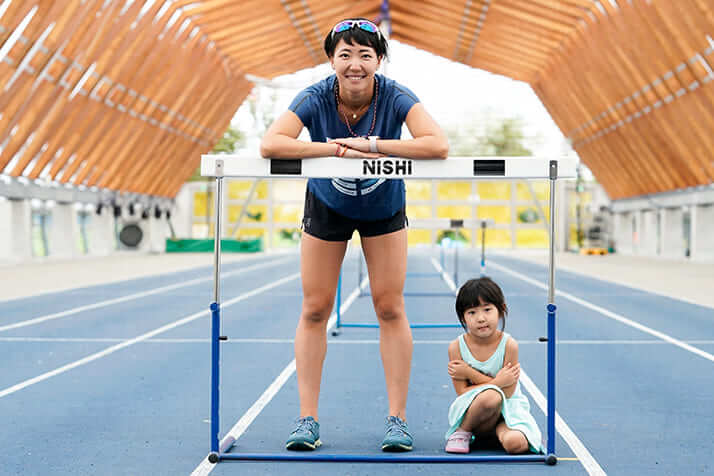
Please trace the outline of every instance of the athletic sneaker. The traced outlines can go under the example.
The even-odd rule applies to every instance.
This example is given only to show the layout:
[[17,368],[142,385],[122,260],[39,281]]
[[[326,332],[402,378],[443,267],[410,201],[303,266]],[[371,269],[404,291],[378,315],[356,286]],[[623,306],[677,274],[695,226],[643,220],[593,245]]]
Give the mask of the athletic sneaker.
[[465,454],[469,453],[470,449],[470,445],[472,437],[472,433],[464,431],[458,430],[449,436],[446,444],[445,451],[451,453],[460,453]]
[[386,432],[382,444],[382,450],[386,452],[397,452],[412,451],[413,439],[408,429],[406,422],[396,416],[388,416],[386,420]]
[[298,418],[296,421],[297,426],[288,439],[286,443],[286,449],[298,451],[311,451],[320,446],[321,442],[319,438],[319,423],[310,416]]

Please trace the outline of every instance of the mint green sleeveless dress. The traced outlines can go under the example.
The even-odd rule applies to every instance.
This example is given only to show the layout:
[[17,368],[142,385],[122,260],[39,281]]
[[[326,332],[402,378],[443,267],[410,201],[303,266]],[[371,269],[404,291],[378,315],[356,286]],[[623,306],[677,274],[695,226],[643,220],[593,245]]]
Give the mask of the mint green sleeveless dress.
[[[448,417],[450,427],[446,434],[446,440],[459,427],[467,410],[476,396],[486,389],[494,389],[500,393],[504,402],[501,412],[508,428],[521,431],[527,438],[530,451],[536,453],[543,453],[541,433],[533,417],[530,413],[530,405],[528,399],[521,391],[520,382],[517,382],[515,391],[510,398],[506,398],[502,390],[495,385],[487,384],[471,390],[457,397],[450,407]],[[504,362],[506,343],[510,335],[504,332],[502,338],[495,352],[484,362],[475,359],[470,352],[462,334],[458,339],[462,359],[472,367],[482,373],[491,377],[495,376],[502,367]]]

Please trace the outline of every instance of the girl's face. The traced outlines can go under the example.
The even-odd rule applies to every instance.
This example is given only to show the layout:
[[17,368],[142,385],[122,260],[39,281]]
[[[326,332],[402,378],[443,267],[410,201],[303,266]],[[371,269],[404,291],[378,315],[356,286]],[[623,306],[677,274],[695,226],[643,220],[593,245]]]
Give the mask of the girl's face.
[[497,307],[490,303],[481,303],[480,305],[466,309],[464,313],[464,319],[469,333],[474,337],[484,339],[492,336],[498,329],[498,324],[500,317],[500,313]]
[[350,45],[341,39],[336,46],[334,55],[330,60],[332,66],[335,71],[341,89],[353,92],[360,92],[372,88],[372,80],[381,62],[381,58],[378,58],[374,48],[362,45],[355,41]]

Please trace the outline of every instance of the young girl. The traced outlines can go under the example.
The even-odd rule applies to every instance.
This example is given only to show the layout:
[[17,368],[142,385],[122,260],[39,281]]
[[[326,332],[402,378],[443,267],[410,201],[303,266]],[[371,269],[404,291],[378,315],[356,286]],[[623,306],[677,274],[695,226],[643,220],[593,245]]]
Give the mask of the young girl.
[[502,321],[501,329],[505,328],[505,318],[508,312],[502,291],[498,285],[488,277],[468,281],[460,288],[456,301],[456,311],[460,322],[466,332],[450,343],[448,351],[449,357],[448,371],[458,396],[451,406],[448,415],[450,427],[447,433],[446,451],[452,453],[468,453],[472,439],[494,433],[507,453],[513,454],[530,451],[536,453],[542,452],[541,433],[531,413],[528,400],[521,392],[519,382],[518,344],[513,338],[498,328],[498,322]]

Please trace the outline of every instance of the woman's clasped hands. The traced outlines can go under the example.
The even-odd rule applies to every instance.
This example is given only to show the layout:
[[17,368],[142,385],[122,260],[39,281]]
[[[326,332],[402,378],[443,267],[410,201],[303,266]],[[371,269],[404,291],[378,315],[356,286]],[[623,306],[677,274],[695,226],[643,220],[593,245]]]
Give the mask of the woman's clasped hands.
[[338,150],[338,156],[348,158],[376,158],[385,157],[385,154],[370,152],[370,145],[368,139],[361,137],[352,137],[348,138],[340,138],[328,140],[328,143],[332,143],[337,144],[345,148],[344,153]]

